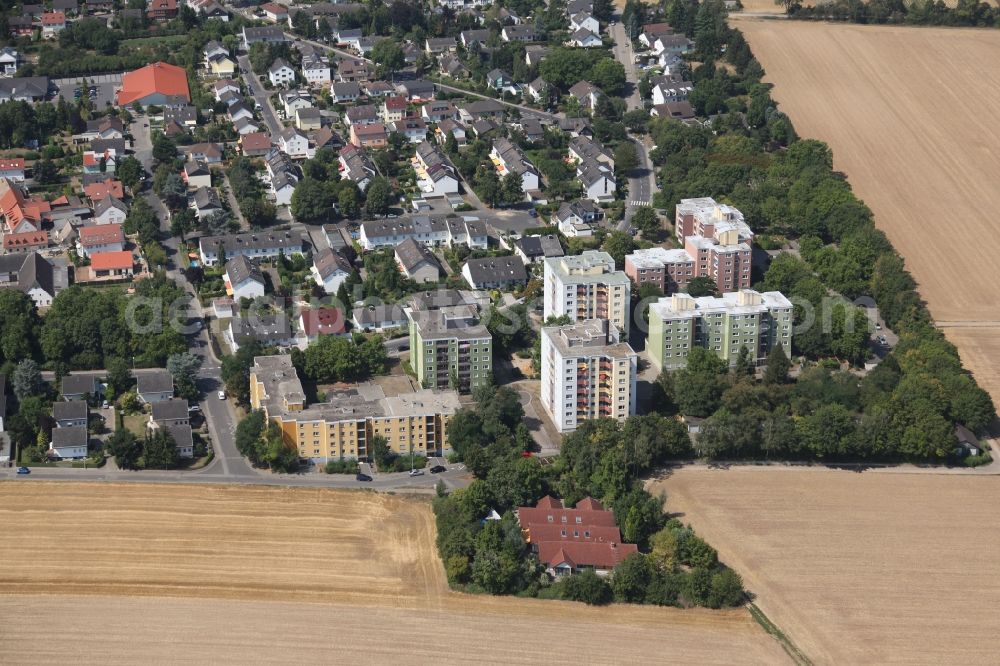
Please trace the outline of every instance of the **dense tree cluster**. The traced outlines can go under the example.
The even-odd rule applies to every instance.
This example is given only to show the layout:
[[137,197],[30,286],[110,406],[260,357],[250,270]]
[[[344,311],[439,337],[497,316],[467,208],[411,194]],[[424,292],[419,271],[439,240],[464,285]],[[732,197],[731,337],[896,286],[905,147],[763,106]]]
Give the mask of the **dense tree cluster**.
[[235,435],[235,444],[240,453],[248,458],[252,464],[279,472],[296,472],[299,468],[298,452],[284,441],[281,429],[276,423],[268,423],[263,410],[253,410],[237,424]]
[[257,177],[254,165],[248,158],[241,156],[232,161],[227,172],[230,186],[239,207],[244,217],[251,226],[262,227],[274,224],[276,220],[276,210],[274,205],[267,201],[262,181]]
[[916,0],[910,3],[899,0],[835,0],[831,2],[805,6],[796,0],[783,0],[780,4],[784,5],[789,16],[800,19],[828,20],[867,24],[897,24],[976,27],[992,27],[1000,25],[1000,9],[993,4],[976,0],[959,0],[954,7],[938,0]]
[[[532,440],[522,421],[524,414],[516,393],[509,389],[489,387],[476,391],[477,408],[460,410],[448,426],[451,445],[477,478],[470,487],[434,501],[438,524],[438,544],[450,583],[469,590],[500,594],[516,593],[602,604],[613,600],[632,603],[721,606],[737,605],[744,599],[740,577],[720,566],[714,550],[678,521],[667,521],[661,500],[644,491],[638,478],[663,461],[691,455],[690,442],[684,426],[675,420],[656,415],[631,417],[623,423],[611,420],[587,421],[575,432],[564,437],[561,454],[552,465],[542,466],[537,459],[521,455]],[[519,506],[532,505],[547,494],[560,495],[569,506],[587,496],[598,498],[613,509],[625,542],[638,544],[641,552],[624,560],[615,570],[610,583],[587,573],[549,585],[535,557],[528,552],[512,510]],[[502,515],[499,521],[482,520],[492,509]]]
[[385,372],[387,354],[382,337],[378,335],[367,337],[358,333],[353,339],[336,336],[322,336],[302,352],[301,365],[305,376],[316,382],[324,383],[361,381]]
[[[649,128],[657,147],[650,156],[659,170],[660,205],[667,209],[682,198],[709,196],[738,207],[764,243],[796,242],[800,256],[785,252],[774,259],[756,287],[781,291],[795,302],[794,354],[820,365],[806,368],[793,386],[786,384],[788,358],[774,359],[782,371],[768,371],[762,384],[693,353],[687,369],[664,375],[659,383],[669,409],[707,418],[698,441],[699,453],[705,456],[941,460],[954,455],[953,422],[981,432],[995,417],[992,402],[961,367],[957,352],[932,325],[903,262],[883,233],[875,228],[871,211],[855,196],[845,178],[833,170],[832,152],[823,142],[798,139],[788,119],[778,111],[761,79],[763,72],[740,33],[717,20],[725,12],[714,0],[696,5],[679,0],[667,5],[668,22],[694,37],[702,64],[694,71],[695,88],[690,99],[700,113],[721,113],[710,130],[655,118]],[[865,310],[847,301],[867,297],[884,322],[901,337],[898,345],[877,369],[861,379],[851,372],[839,370],[839,360],[859,367],[869,356],[870,324]],[[732,68],[715,66],[723,57]]]

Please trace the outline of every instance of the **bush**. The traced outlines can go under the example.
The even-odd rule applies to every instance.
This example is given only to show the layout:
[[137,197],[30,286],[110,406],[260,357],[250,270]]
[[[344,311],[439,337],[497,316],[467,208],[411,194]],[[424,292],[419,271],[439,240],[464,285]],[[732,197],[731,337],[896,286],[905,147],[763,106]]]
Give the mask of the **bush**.
[[338,460],[327,462],[324,468],[324,472],[327,474],[357,474],[359,470],[359,463],[355,460]]
[[573,601],[579,601],[591,605],[608,605],[613,599],[612,587],[603,579],[590,569],[579,574],[568,577],[561,582],[562,592],[562,598]]

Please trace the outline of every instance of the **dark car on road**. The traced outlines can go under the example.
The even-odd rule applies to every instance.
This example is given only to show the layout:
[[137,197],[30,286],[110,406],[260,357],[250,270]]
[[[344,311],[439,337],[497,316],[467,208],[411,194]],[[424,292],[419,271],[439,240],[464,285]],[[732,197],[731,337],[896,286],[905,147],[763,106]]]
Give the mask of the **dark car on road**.
[[32,473],[31,472],[31,470],[27,467],[22,466],[17,468],[16,473],[16,474],[20,475],[24,475]]
[[430,472],[433,474],[441,473],[446,471],[446,467],[445,467],[441,465],[437,465],[430,468]]
[[356,480],[362,482],[370,482],[373,480],[371,476],[363,473],[358,473],[356,476]]

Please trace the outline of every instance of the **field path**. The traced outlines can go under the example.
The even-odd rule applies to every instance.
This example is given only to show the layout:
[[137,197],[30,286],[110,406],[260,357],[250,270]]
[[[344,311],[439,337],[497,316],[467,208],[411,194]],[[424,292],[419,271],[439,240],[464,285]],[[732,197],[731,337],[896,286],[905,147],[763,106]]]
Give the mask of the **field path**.
[[99,664],[175,663],[528,664],[632,664],[677,661],[702,664],[787,663],[782,648],[757,625],[745,609],[718,611],[629,606],[594,608],[574,603],[459,594],[449,590],[436,552],[434,519],[428,500],[368,492],[297,488],[41,482],[27,479],[0,483],[0,521],[7,535],[0,543],[0,663]]
[[737,18],[733,23],[744,32],[774,87],[773,95],[803,137],[823,139],[833,148],[835,168],[846,173],[857,194],[873,209],[877,226],[886,232],[919,283],[919,290],[937,321],[959,323],[942,329],[959,348],[964,363],[1000,405],[1000,332],[994,324],[1000,319],[1000,237],[997,220],[1000,208],[1000,65],[1000,31],[896,26],[864,26]]

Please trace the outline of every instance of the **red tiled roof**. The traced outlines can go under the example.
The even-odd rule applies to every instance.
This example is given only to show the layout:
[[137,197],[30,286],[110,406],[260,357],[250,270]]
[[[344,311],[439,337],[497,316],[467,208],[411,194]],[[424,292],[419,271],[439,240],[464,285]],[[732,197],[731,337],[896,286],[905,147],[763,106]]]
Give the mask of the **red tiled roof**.
[[42,14],[41,21],[43,25],[57,25],[64,24],[66,20],[65,17],[65,13],[61,11],[54,11],[52,12],[46,12]]
[[620,543],[622,539],[619,528],[615,526],[534,523],[527,527],[525,538],[529,543],[562,542],[567,543],[586,542],[609,543]]
[[120,199],[124,198],[124,190],[123,185],[120,181],[110,178],[104,181],[90,184],[84,187],[84,194],[94,202],[110,196]]
[[190,97],[186,73],[183,68],[163,62],[157,62],[125,74],[122,80],[122,87],[118,94],[118,105],[124,106],[148,96],[157,93],[167,96],[181,97],[190,102]]
[[553,566],[565,563],[575,569],[580,566],[589,566],[604,569],[611,569],[632,553],[638,552],[638,547],[634,544],[590,543],[580,542],[545,542],[538,545],[538,556],[540,563]]
[[0,160],[0,170],[23,170],[25,165],[25,160],[22,158],[4,158]]
[[95,246],[124,241],[124,233],[120,224],[102,225],[88,226],[79,228],[78,232],[81,245],[86,246]]
[[302,311],[301,316],[303,328],[306,335],[311,337],[318,334],[337,334],[345,332],[345,319],[340,309],[336,308],[322,308],[318,309]]
[[407,108],[408,102],[406,98],[402,96],[385,97],[385,106],[387,110],[401,110]]
[[106,270],[116,270],[129,269],[133,268],[134,260],[132,253],[129,251],[120,251],[116,252],[102,252],[92,254],[90,258],[91,262],[91,268],[93,271]]
[[280,4],[274,3],[267,3],[259,6],[261,10],[267,12],[274,14],[288,13],[288,9]]
[[243,151],[256,151],[269,149],[271,145],[271,140],[269,135],[264,132],[254,132],[242,136],[240,140],[240,144]]
[[3,238],[3,248],[8,251],[18,248],[40,246],[47,246],[49,243],[49,235],[48,231],[29,231],[15,234],[6,234]]

